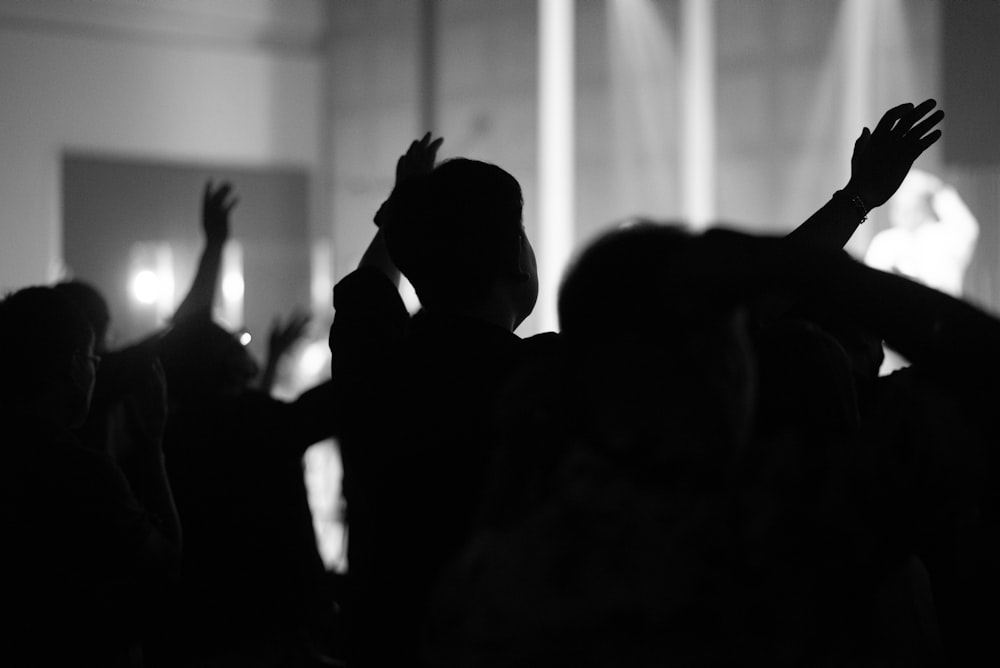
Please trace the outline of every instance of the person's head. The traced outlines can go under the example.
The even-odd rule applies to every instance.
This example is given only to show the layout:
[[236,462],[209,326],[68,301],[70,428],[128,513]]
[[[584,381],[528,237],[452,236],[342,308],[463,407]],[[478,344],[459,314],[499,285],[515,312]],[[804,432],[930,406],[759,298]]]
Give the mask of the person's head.
[[98,359],[94,353],[94,336],[90,323],[80,308],[52,287],[30,287],[17,291],[0,301],[0,401],[4,407],[51,418],[63,426],[75,427],[81,425],[88,412],[94,384]]
[[739,300],[714,285],[705,285],[701,278],[712,273],[710,263],[721,261],[702,237],[693,236],[679,227],[645,223],[610,232],[585,249],[568,271],[560,290],[558,306],[561,331],[571,348],[597,351],[622,365],[623,372],[613,372],[613,385],[638,393],[630,402],[644,407],[636,418],[663,421],[669,413],[669,426],[679,435],[701,435],[703,440],[725,445],[742,443],[748,434],[754,399],[754,365],[746,330],[746,312]]
[[88,283],[78,280],[71,280],[58,283],[53,288],[74,303],[83,313],[87,318],[93,330],[95,338],[95,351],[99,354],[106,352],[108,332],[111,320],[110,310],[104,297],[95,287]]
[[442,163],[428,174],[415,177],[401,184],[393,194],[391,222],[383,227],[387,247],[394,262],[413,285],[424,308],[454,311],[473,310],[491,300],[501,300],[509,307],[516,325],[529,315],[537,300],[538,284],[534,253],[525,233],[522,218],[523,199],[520,186],[514,177],[495,165],[470,159],[452,159]]
[[159,356],[163,365],[171,397],[182,402],[237,393],[247,388],[258,372],[258,366],[246,349],[234,335],[212,321],[210,315],[206,313],[193,316],[174,326],[158,343]]

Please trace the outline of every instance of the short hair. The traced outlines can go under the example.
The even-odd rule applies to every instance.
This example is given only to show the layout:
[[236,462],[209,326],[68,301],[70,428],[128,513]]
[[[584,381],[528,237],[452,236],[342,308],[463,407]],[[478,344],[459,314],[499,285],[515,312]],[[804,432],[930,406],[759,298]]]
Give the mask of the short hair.
[[34,397],[49,383],[64,378],[68,373],[73,355],[86,350],[93,341],[93,331],[87,318],[76,304],[54,288],[40,286],[25,288],[15,292],[0,301],[0,395],[5,403],[19,403],[22,399]]
[[233,334],[213,321],[209,312],[203,311],[177,322],[158,342],[157,349],[166,377],[171,397],[184,401],[193,401],[217,395],[234,385],[242,385],[248,380],[244,375],[254,363],[245,348]]
[[474,160],[459,158],[443,162],[428,174],[411,178],[396,188],[390,200],[391,214],[383,229],[390,257],[413,285],[424,306],[465,307],[479,303],[486,297],[491,286],[518,259],[523,232],[522,220],[523,198],[519,183],[513,176],[496,165]]
[[104,297],[98,289],[89,283],[79,280],[71,280],[57,283],[54,288],[75,303],[89,320],[95,336],[96,344],[103,346],[111,319],[110,310]]
[[[614,230],[600,237],[585,249],[567,271],[559,291],[558,312],[561,331],[574,340],[605,340],[616,337],[621,332],[645,332],[656,338],[677,326],[673,321],[673,306],[683,297],[680,293],[691,286],[674,286],[666,280],[666,272],[681,254],[690,251],[694,238],[680,225],[665,225],[648,221],[642,221],[630,226]],[[679,294],[666,294],[674,288]]]

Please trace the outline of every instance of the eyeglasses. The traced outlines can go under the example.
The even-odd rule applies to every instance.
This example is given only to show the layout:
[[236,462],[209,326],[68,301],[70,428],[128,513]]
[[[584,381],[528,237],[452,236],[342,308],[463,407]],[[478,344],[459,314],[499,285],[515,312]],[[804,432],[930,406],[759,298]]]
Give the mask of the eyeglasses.
[[95,372],[99,368],[101,360],[101,356],[93,354],[89,354],[81,352],[77,352],[73,354],[76,357],[86,359],[94,365]]

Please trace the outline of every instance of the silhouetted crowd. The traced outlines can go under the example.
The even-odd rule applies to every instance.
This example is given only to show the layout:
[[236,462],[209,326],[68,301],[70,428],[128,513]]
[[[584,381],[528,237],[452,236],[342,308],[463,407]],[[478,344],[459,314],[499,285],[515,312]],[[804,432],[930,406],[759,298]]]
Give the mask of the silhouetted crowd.
[[[276,365],[305,324],[300,319],[274,331],[263,375],[235,336],[212,321],[212,303],[235,199],[230,184],[207,184],[201,207],[205,245],[191,289],[166,329],[122,350],[107,350],[108,308],[99,292],[81,281],[20,289],[0,301],[0,593],[0,666],[317,667],[919,666],[990,665],[1000,657],[995,641],[1000,587],[994,408],[1000,398],[1000,320],[959,299],[853,261],[841,249],[871,210],[892,198],[916,158],[939,139],[942,113],[929,101],[892,108],[855,142],[849,183],[791,233],[783,238],[746,235],[720,225],[698,234],[679,224],[639,219],[615,227],[582,250],[566,272],[558,295],[559,332],[521,338],[513,332],[533,311],[538,293],[536,260],[523,224],[519,181],[497,165],[461,158],[436,161],[442,139],[424,135],[399,158],[393,191],[374,217],[377,232],[359,264],[334,290],[331,379],[288,403],[270,396]],[[340,446],[349,533],[347,576],[328,574],[318,554],[301,462],[307,447],[333,435]],[[880,377],[884,342],[911,362],[905,369]],[[421,308],[411,316],[398,290],[403,276],[415,287]]]

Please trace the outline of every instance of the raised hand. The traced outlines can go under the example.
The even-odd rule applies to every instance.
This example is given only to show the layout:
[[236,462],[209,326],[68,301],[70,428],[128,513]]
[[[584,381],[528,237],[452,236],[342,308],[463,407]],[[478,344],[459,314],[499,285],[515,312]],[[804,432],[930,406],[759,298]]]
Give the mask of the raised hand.
[[273,319],[268,340],[268,358],[273,357],[276,361],[281,359],[295,344],[303,338],[306,329],[311,319],[311,315],[297,308],[284,323],[277,316]]
[[[436,162],[437,152],[444,140],[442,136],[432,140],[432,133],[428,132],[421,138],[412,142],[405,153],[401,155],[397,162],[394,189],[413,177],[426,174],[433,170]],[[386,221],[391,218],[391,196],[381,205],[374,218],[375,226],[381,228]]]
[[225,181],[216,186],[211,179],[205,185],[202,201],[202,224],[207,244],[222,244],[229,238],[229,214],[238,201],[237,197],[233,196],[233,188],[231,182]]
[[302,339],[311,316],[302,310],[296,309],[284,323],[278,315],[273,319],[269,335],[265,364],[259,380],[259,388],[269,393],[274,389],[278,368],[282,360],[296,343]]
[[398,185],[413,176],[429,173],[435,167],[437,152],[444,140],[442,136],[432,140],[432,132],[427,132],[421,139],[413,141],[406,152],[397,160],[395,185]]
[[872,132],[866,127],[856,141],[851,161],[851,178],[844,190],[860,198],[868,210],[872,209],[885,203],[899,188],[915,160],[941,137],[941,130],[932,130],[945,116],[941,109],[927,115],[937,105],[935,100],[929,99],[915,106],[911,103],[902,104],[886,111]]

